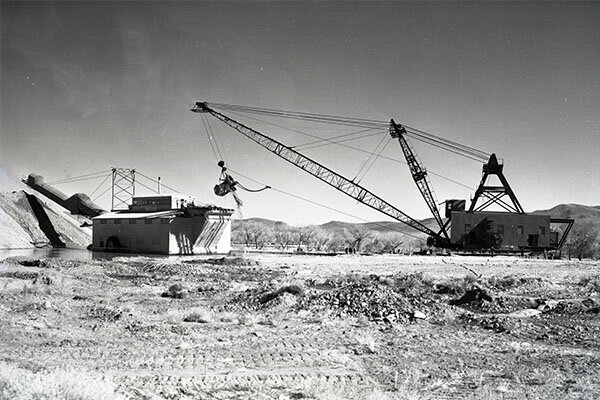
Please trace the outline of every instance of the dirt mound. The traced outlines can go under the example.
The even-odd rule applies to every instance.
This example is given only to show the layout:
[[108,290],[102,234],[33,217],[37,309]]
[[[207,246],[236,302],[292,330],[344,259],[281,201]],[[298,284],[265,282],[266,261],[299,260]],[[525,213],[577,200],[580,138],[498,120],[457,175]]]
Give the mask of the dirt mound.
[[[80,227],[81,223],[72,217],[58,206],[46,200],[41,196],[29,194],[22,190],[10,193],[0,193],[0,248],[21,248],[50,247],[54,245],[71,248],[86,248],[91,242],[91,229]],[[35,210],[31,207],[33,203]]]
[[442,310],[445,306],[440,296],[435,294],[433,282],[422,274],[399,274],[389,277],[381,277],[373,274],[367,277],[358,277],[350,276],[332,281],[328,281],[314,289],[301,300],[300,306],[307,309],[324,307],[332,309],[335,315],[363,315],[372,321],[389,323],[398,322],[407,322],[417,319],[424,319],[434,315],[443,315]]
[[1,226],[0,233],[0,248],[27,248],[40,247],[45,245],[49,245],[49,240],[41,229],[27,198],[24,191],[9,193],[0,193],[0,222]]
[[575,299],[571,300],[565,300],[549,302],[543,302],[539,307],[544,313],[569,315],[584,314],[600,314],[600,301],[590,298],[582,300]]

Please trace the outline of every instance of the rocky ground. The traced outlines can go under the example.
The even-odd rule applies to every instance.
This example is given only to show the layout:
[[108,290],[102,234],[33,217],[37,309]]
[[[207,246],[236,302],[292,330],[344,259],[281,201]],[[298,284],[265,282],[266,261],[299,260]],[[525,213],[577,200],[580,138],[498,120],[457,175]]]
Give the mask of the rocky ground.
[[367,256],[249,256],[218,258],[116,258],[112,260],[6,259],[0,265],[0,397],[9,398],[269,399],[596,399],[600,394],[600,263],[511,258]]

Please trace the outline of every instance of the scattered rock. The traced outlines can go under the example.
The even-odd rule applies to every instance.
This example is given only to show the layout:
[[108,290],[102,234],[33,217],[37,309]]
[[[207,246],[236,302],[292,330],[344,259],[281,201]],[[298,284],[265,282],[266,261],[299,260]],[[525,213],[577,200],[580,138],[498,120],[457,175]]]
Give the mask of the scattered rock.
[[44,275],[43,275],[36,277],[33,281],[34,284],[40,283],[42,284],[49,285],[53,283],[52,278],[49,278],[51,277]]
[[90,311],[88,315],[92,318],[97,319],[104,322],[115,322],[121,318],[122,314],[122,310],[104,306],[94,306]]
[[9,278],[25,280],[31,280],[29,279],[35,280],[39,277],[39,273],[37,272],[23,271],[15,271],[13,272],[1,272],[0,275],[1,278]]
[[493,300],[491,296],[488,295],[486,291],[478,287],[474,287],[473,289],[467,291],[463,296],[458,299],[451,300],[449,303],[451,305],[459,305],[470,304],[470,303],[486,301],[490,302]]
[[536,316],[542,313],[543,312],[537,309],[524,309],[518,311],[512,312],[506,315],[509,317],[518,318],[528,318]]
[[271,301],[276,298],[284,294],[285,293],[289,293],[296,296],[301,296],[305,293],[301,286],[295,285],[287,285],[289,286],[284,286],[279,289],[275,291],[264,294],[259,300],[260,304],[264,304]]
[[414,311],[412,316],[413,316],[414,319],[425,319],[428,317],[423,312],[419,311]]
[[16,256],[14,257],[10,257],[5,259],[4,261],[9,262],[13,262],[20,265],[28,267],[50,268],[49,263],[44,260],[38,259],[22,256]]

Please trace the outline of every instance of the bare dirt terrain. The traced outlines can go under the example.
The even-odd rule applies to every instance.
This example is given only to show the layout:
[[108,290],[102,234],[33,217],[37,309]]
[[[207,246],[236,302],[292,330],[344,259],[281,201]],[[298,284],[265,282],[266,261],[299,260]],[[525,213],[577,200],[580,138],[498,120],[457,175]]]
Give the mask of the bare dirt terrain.
[[38,393],[72,393],[61,398],[234,399],[591,399],[600,397],[600,266],[599,262],[508,258],[458,257],[344,256],[333,257],[248,255],[223,258],[155,258],[133,257],[87,261],[6,259],[0,263],[0,394],[6,398],[46,398]]

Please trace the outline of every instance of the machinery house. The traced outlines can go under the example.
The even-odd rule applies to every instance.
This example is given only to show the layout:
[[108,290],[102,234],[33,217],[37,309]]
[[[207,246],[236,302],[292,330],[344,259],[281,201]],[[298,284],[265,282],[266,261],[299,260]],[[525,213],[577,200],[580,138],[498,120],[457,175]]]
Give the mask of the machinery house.
[[117,251],[141,253],[174,254],[222,254],[230,252],[231,224],[232,209],[221,208],[213,205],[197,205],[194,197],[178,195],[156,195],[152,196],[137,196],[132,198],[132,203],[127,209],[106,213],[93,218],[93,237],[92,250],[97,251]]

